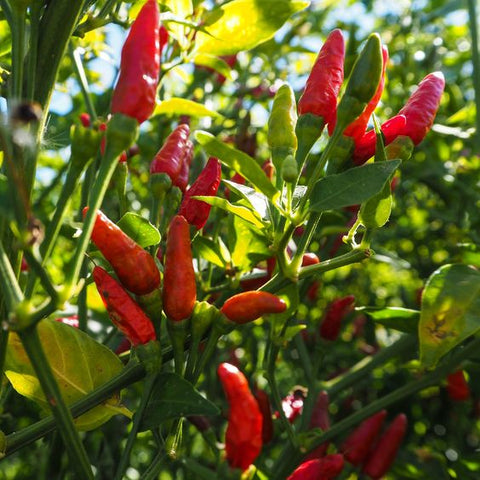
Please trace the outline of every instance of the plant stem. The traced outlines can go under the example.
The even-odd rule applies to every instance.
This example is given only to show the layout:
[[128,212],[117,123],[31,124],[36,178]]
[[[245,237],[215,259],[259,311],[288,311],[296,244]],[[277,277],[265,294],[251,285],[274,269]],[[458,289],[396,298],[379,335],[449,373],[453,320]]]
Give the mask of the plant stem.
[[[141,364],[132,362],[128,364],[118,375],[97,389],[91,392],[70,407],[71,414],[75,418],[90,410],[104,401],[120,390],[142,379],[146,374],[145,368]],[[55,430],[56,426],[56,421],[54,417],[50,416],[41,420],[30,426],[7,436],[7,441],[6,456],[11,454]]]
[[[58,293],[47,272],[43,265],[44,263],[29,249],[25,249],[24,252],[25,258],[30,268],[32,273],[35,273],[35,276],[31,275],[31,278],[39,279],[45,291],[51,298],[52,302],[56,303],[58,297]],[[26,296],[27,301],[32,297]]]
[[38,39],[39,35],[40,13],[43,6],[43,2],[35,1],[30,4],[29,8],[30,32],[29,36],[28,69],[25,76],[26,78],[26,97],[30,102],[34,98],[36,67],[38,52]]
[[10,27],[12,28],[13,18],[12,10],[10,5],[8,1],[6,0],[0,0],[0,4],[1,8]]
[[2,328],[0,328],[0,378],[3,378],[4,368],[6,356],[7,345],[8,343],[9,331]]
[[12,16],[13,24],[11,25],[12,41],[12,79],[11,100],[15,101],[19,101],[23,99],[23,78],[24,68],[25,46],[25,34],[26,12],[26,8],[22,6],[12,8]]
[[474,140],[476,150],[480,149],[480,57],[478,31],[477,3],[476,0],[468,0],[469,24],[471,33],[472,45],[472,60],[474,73],[473,76],[473,85],[475,94],[476,116],[476,130]]
[[119,465],[118,465],[114,479],[117,480],[121,480],[129,464],[132,449],[136,439],[145,408],[148,403],[156,377],[156,375],[151,375],[145,383],[140,404],[133,418],[133,424],[127,440],[126,447],[122,453]]
[[61,435],[70,458],[72,468],[81,479],[93,479],[93,475],[87,455],[74,424],[73,419],[62,397],[47,358],[44,353],[36,327],[33,327],[19,332],[20,339],[34,369],[56,422]]
[[7,312],[13,312],[18,304],[24,299],[14,271],[3,246],[3,244],[0,240],[0,290],[2,291],[6,307]]
[[159,452],[153,460],[149,467],[141,477],[141,480],[155,480],[158,478],[158,474],[163,465],[163,462],[166,457],[166,454]]

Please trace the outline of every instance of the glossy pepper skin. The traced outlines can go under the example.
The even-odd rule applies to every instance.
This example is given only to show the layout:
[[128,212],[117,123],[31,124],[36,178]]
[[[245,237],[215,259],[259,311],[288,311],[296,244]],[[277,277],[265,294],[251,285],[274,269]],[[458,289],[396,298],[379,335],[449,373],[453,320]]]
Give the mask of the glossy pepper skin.
[[320,327],[320,336],[327,340],[333,341],[337,339],[340,332],[342,319],[353,309],[355,298],[352,294],[348,296],[334,300],[330,305],[323,321]]
[[102,268],[98,266],[93,269],[93,278],[110,318],[115,325],[128,339],[135,346],[145,344],[156,338],[155,332],[152,323],[140,307],[129,295],[119,283]]
[[[176,184],[184,168],[185,160],[188,165],[191,161],[192,148],[193,146],[189,140],[190,129],[188,124],[180,124],[169,135],[160,149],[155,156],[150,165],[150,174],[165,174],[170,179],[172,186]],[[187,173],[187,183],[182,177],[181,184],[184,188],[179,187],[183,192],[188,182],[188,170]]]
[[[123,286],[133,293],[140,295],[146,295],[160,286],[160,275],[158,269],[152,256],[142,248],[104,214],[99,209],[95,222],[91,238],[94,243],[111,265]],[[84,218],[89,207],[84,207],[83,213]]]
[[141,124],[150,117],[154,109],[160,68],[160,18],[158,5],[156,0],[147,0],[132,25],[122,50],[121,59],[120,75],[113,93],[111,109],[112,114],[119,113],[135,119]]
[[184,216],[189,224],[195,226],[199,231],[206,223],[211,209],[211,205],[193,198],[195,196],[215,196],[219,188],[221,177],[221,166],[219,161],[216,157],[211,157],[198,177],[185,194],[179,210],[179,215]]
[[364,462],[368,455],[371,448],[381,429],[387,414],[386,410],[382,410],[362,422],[346,439],[341,446],[341,450],[346,460],[354,466],[359,466]]
[[260,291],[246,291],[233,296],[226,300],[220,311],[232,322],[239,324],[244,324],[255,320],[266,314],[281,313],[285,311],[287,307],[286,302],[280,298],[268,292]]
[[255,461],[262,448],[262,429],[263,419],[257,402],[250,390],[246,378],[238,368],[228,363],[221,363],[218,368],[217,372],[227,398],[229,405],[228,424],[226,432],[225,444],[227,461],[232,468],[238,468],[244,471]]
[[184,217],[180,215],[176,215],[171,222],[167,234],[164,277],[164,285],[162,295],[164,312],[170,320],[177,322],[189,318],[193,311],[196,299],[196,289],[195,274],[193,266],[189,228],[189,224]]
[[406,126],[403,135],[409,136],[416,146],[423,140],[433,124],[445,86],[445,82],[444,75],[440,72],[434,72],[427,75],[420,83],[417,89],[411,96],[405,105],[399,112],[400,115],[404,115],[406,119]]
[[362,469],[364,473],[374,480],[378,480],[384,476],[390,468],[394,461],[399,448],[406,432],[407,424],[407,418],[405,414],[398,414],[384,432],[371,452]]
[[309,113],[323,118],[325,124],[335,123],[337,107],[337,99],[344,77],[344,68],[345,44],[342,32],[337,28],[330,33],[320,51],[310,74],[307,80],[304,91],[298,102],[298,114],[303,115]]
[[449,398],[455,401],[467,401],[470,397],[470,389],[467,381],[464,374],[463,370],[458,370],[452,373],[447,376],[447,385],[446,387]]
[[342,454],[332,454],[320,459],[309,460],[303,463],[286,479],[288,480],[331,480],[338,476],[342,471],[344,467],[344,460]]

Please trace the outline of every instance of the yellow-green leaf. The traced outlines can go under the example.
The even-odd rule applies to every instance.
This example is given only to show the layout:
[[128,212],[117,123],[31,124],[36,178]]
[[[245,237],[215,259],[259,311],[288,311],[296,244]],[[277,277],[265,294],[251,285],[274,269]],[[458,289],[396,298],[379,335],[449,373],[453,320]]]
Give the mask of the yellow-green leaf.
[[[102,385],[120,372],[123,366],[118,357],[110,350],[76,328],[48,319],[38,323],[38,331],[42,345],[62,394],[65,401],[69,405],[79,400],[93,390]],[[47,411],[49,410],[47,402],[33,368],[17,334],[11,332],[8,343],[5,370],[5,374],[15,390],[20,394],[34,401]],[[121,413],[131,417],[130,412],[120,404],[120,399],[118,395],[109,399],[103,404],[96,407],[85,414],[75,419],[75,425],[80,430],[90,430],[96,428],[104,423],[114,415]]]
[[234,0],[211,11],[204,24],[207,33],[197,31],[196,42],[196,51],[216,55],[231,55],[243,50],[248,50],[273,37],[275,33],[293,14],[306,8],[310,2],[291,0]]
[[222,117],[222,115],[205,107],[205,106],[199,103],[186,99],[173,97],[158,104],[155,109],[153,115],[159,115],[161,114],[175,116],[182,115],[186,115],[194,117]]
[[230,80],[232,79],[231,72],[231,68],[225,61],[218,57],[213,55],[203,54],[198,54],[194,56],[192,61],[197,65],[208,67],[213,69],[225,77]]

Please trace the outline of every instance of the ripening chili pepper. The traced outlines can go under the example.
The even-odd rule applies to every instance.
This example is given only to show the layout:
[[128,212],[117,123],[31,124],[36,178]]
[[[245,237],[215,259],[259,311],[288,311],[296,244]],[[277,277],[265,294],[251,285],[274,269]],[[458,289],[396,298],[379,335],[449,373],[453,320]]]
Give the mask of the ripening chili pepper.
[[128,294],[120,284],[101,267],[96,266],[93,271],[93,278],[110,318],[115,325],[130,341],[135,346],[148,343],[156,338],[154,328],[150,320],[140,307]]
[[[355,142],[355,148],[353,154],[353,162],[357,165],[361,165],[375,154],[376,144],[376,134],[374,128],[366,133],[359,139]],[[385,145],[389,145],[393,141],[400,135],[404,134],[406,119],[404,115],[396,115],[382,124],[381,127],[382,134],[384,135],[384,141]]]
[[[292,392],[282,399],[282,409],[287,419],[292,424],[298,416],[302,413],[305,396],[305,392],[302,388],[297,388]],[[276,418],[279,418],[279,414],[277,411],[275,414]]]
[[337,97],[343,82],[344,74],[345,43],[342,32],[337,28],[330,33],[320,51],[306,83],[304,91],[298,102],[298,112],[300,116],[309,113],[323,118],[324,123],[328,124],[335,121],[337,108]]
[[356,298],[352,295],[348,295],[348,296],[334,300],[329,306],[324,319],[320,327],[320,336],[325,339],[333,341],[337,339],[340,332],[342,319],[352,310]]
[[452,373],[447,376],[447,385],[446,387],[448,395],[452,400],[457,401],[467,401],[470,397],[470,389],[469,385],[467,381],[463,370],[457,370],[456,372]]
[[380,37],[375,33],[369,36],[353,67],[344,93],[337,107],[337,127],[342,131],[359,116],[360,116],[374,96],[380,82],[383,65],[382,47]]
[[384,432],[372,450],[362,469],[362,471],[374,480],[382,478],[390,468],[393,463],[398,450],[406,432],[407,424],[407,418],[405,414],[398,414]]
[[341,446],[341,450],[346,460],[354,466],[359,466],[364,462],[372,447],[374,442],[378,435],[384,422],[385,418],[387,414],[386,410],[382,410],[365,420],[352,432],[348,436]]
[[[160,284],[160,275],[158,269],[152,256],[126,234],[102,212],[98,210],[91,238],[94,243],[111,265],[123,286],[132,292],[138,295],[145,295],[154,291]],[[85,217],[88,207],[83,208],[83,216]]]
[[129,33],[122,49],[120,74],[113,93],[111,109],[112,114],[119,113],[135,119],[141,124],[151,116],[155,106],[156,92],[160,69],[160,23],[159,8],[156,0],[147,0],[132,25]]
[[255,320],[266,314],[281,313],[285,311],[287,307],[286,301],[268,292],[260,291],[243,292],[233,296],[226,300],[224,304],[220,310],[230,321],[239,324],[247,323]]
[[[188,124],[180,124],[169,135],[160,149],[155,156],[150,165],[150,172],[152,175],[152,184],[153,188],[157,188],[162,191],[166,191],[177,182],[178,177],[182,172],[182,168],[186,155],[191,155],[189,137],[190,129]],[[157,178],[155,174],[161,174]]]
[[221,166],[219,160],[214,157],[210,157],[205,167],[198,177],[185,194],[179,210],[179,215],[184,216],[189,224],[194,226],[199,230],[204,227],[210,213],[211,205],[199,200],[191,198],[195,196],[215,196],[219,188],[221,177]]
[[[320,391],[314,404],[309,424],[309,429],[318,428],[322,430],[322,432],[328,430],[330,427],[330,420],[328,408],[329,408],[329,397],[327,391]],[[318,458],[323,457],[327,451],[329,442],[325,442],[314,449],[304,460],[305,461]]]
[[311,252],[308,252],[303,255],[302,260],[302,267],[314,265],[319,263],[321,261],[320,260],[316,254]]
[[263,421],[262,426],[262,441],[263,445],[268,444],[271,440],[273,436],[273,426],[272,415],[269,397],[265,391],[257,388],[254,392],[254,395],[259,407],[262,417]]
[[338,476],[342,471],[344,467],[344,460],[342,454],[332,454],[323,458],[310,460],[303,463],[286,479],[289,480],[331,480]]
[[179,173],[176,179],[172,184],[177,187],[184,193],[186,189],[188,184],[190,167],[193,159],[193,143],[188,139],[185,150],[185,154],[183,158],[181,168]]
[[[389,57],[387,46],[382,46],[382,53],[383,65],[380,80],[376,92],[359,117],[347,126],[343,133],[344,136],[352,137],[355,141],[363,136],[367,128],[369,120],[379,102],[383,92],[385,83],[385,72]],[[333,133],[333,128],[331,131],[329,126],[329,134]]]
[[268,130],[267,141],[272,153],[272,160],[278,172],[283,168],[284,159],[290,156],[295,163],[295,167],[297,166],[293,156],[297,148],[297,138],[295,134],[295,128],[297,120],[296,104],[293,90],[288,84],[284,84],[279,89],[276,94],[273,102],[272,109],[268,122]]
[[221,363],[217,371],[229,404],[228,424],[226,432],[225,444],[227,461],[232,468],[240,468],[243,472],[255,461],[262,448],[262,429],[263,419],[257,402],[251,392],[246,378],[238,368],[228,363]]
[[164,283],[162,295],[163,299],[163,309],[168,318],[176,322],[189,318],[193,311],[196,299],[196,291],[195,274],[192,260],[191,243],[188,223],[184,217],[180,215],[176,215],[171,221],[167,234],[164,275]]

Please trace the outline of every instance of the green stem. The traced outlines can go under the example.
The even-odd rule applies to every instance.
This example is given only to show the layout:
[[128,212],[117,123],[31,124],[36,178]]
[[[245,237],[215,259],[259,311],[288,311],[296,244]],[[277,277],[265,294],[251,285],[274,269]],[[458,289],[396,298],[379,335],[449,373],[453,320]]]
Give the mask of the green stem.
[[31,101],[34,97],[35,84],[36,78],[36,65],[38,57],[38,39],[39,35],[40,13],[44,3],[40,1],[33,1],[29,7],[30,15],[29,13],[30,25],[29,45],[28,58],[28,70],[26,74],[26,98]]
[[47,358],[43,350],[38,334],[37,329],[35,327],[19,332],[20,339],[34,369],[53,415],[54,417],[70,458],[72,468],[81,479],[93,479],[93,475],[87,455],[74,424],[73,419],[62,397]]
[[8,1],[6,0],[0,0],[0,4],[1,8],[10,27],[11,28],[12,28],[13,20],[13,15],[11,7]]
[[165,453],[159,452],[153,460],[149,467],[141,477],[141,480],[157,480],[158,474],[163,466],[163,463],[166,457]]
[[[130,363],[115,377],[97,389],[91,392],[71,406],[71,413],[74,418],[79,416],[105,401],[114,394],[124,388],[144,378],[146,374],[145,368],[140,363]],[[50,416],[41,420],[30,426],[7,436],[7,443],[6,456],[11,454],[41,438],[56,429],[56,421],[54,417]]]
[[[31,270],[31,273],[35,273],[35,276],[31,275],[31,278],[38,278],[40,281],[45,291],[49,296],[51,298],[52,302],[56,303],[58,297],[58,293],[47,272],[43,265],[44,263],[29,249],[25,249],[24,253],[26,260]],[[32,298],[26,295],[25,299],[29,300]]]
[[11,92],[12,100],[18,101],[23,99],[23,77],[24,69],[25,47],[25,35],[26,13],[26,7],[22,6],[18,6],[13,9],[13,24],[11,29],[12,37],[12,88]]
[[111,12],[117,0],[107,0],[101,9],[98,15],[97,14],[97,18],[106,18]]
[[291,446],[295,449],[299,447],[292,426],[286,417],[285,413],[282,406],[282,400],[280,395],[275,377],[275,364],[279,351],[279,347],[272,343],[269,353],[269,356],[267,364],[267,373],[266,377],[269,384],[272,395],[273,402],[275,407],[279,413],[281,421],[289,439]]
[[391,345],[381,350],[376,354],[372,356],[364,358],[345,373],[323,384],[323,387],[328,391],[331,401],[335,398],[342,392],[356,384],[361,380],[368,376],[374,369],[385,364],[390,359],[409,351],[414,353],[417,342],[416,336],[411,335],[404,335],[397,341]]
[[377,412],[394,404],[424,389],[438,384],[447,374],[456,369],[461,362],[475,353],[480,347],[480,337],[471,341],[462,348],[457,349],[449,358],[449,359],[439,366],[433,371],[425,374],[423,378],[416,379],[391,393],[375,401],[334,425],[317,438],[309,447],[308,451],[304,452],[293,452],[287,462],[282,459],[282,468],[277,470],[272,480],[282,480],[287,477],[290,469],[301,461],[302,457],[312,451],[324,442],[329,441],[343,434],[363,420],[369,417]]
[[2,328],[0,328],[0,378],[3,378],[4,368],[6,356],[7,345],[8,343],[9,331]]
[[97,118],[95,107],[92,101],[88,82],[83,65],[80,55],[79,51],[73,47],[71,40],[68,47],[70,57],[72,61],[74,68],[85,103],[87,111],[91,117],[91,121],[94,122]]
[[117,480],[121,480],[129,464],[132,449],[137,437],[144,411],[148,403],[156,377],[156,375],[151,375],[146,381],[142,395],[140,404],[134,415],[132,427],[128,437],[126,447],[122,453],[119,465],[118,465],[114,479]]
[[0,240],[0,290],[2,291],[5,302],[7,312],[13,312],[18,304],[24,299],[14,271],[3,246],[3,244]]
[[480,58],[478,32],[478,20],[476,8],[477,8],[477,0],[468,0],[469,23],[472,41],[472,58],[474,74],[473,75],[473,83],[475,95],[476,115],[476,125],[475,140],[474,142],[477,150],[480,149]]

